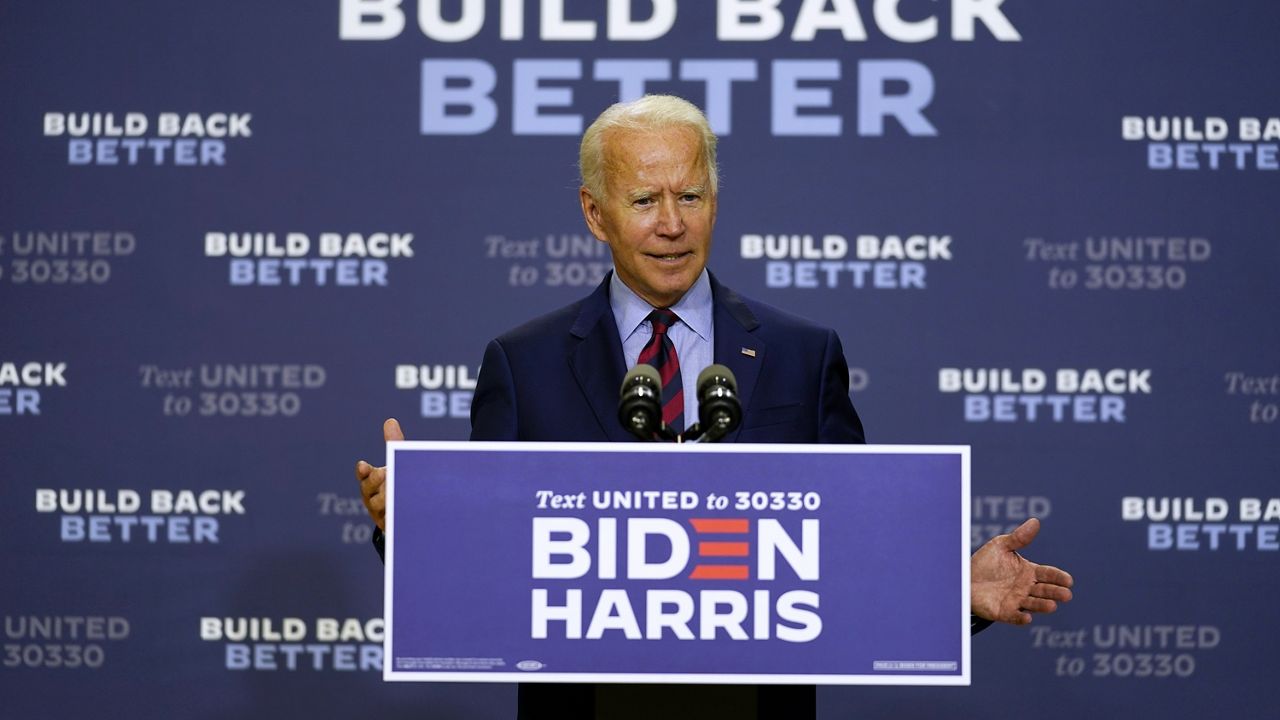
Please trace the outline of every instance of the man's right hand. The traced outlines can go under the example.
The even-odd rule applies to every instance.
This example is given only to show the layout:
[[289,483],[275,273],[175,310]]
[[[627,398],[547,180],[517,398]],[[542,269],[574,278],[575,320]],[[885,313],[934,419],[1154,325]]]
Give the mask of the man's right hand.
[[[355,475],[360,484],[362,499],[367,511],[379,529],[385,531],[385,488],[386,466],[375,467],[362,460],[355,465]],[[405,440],[397,419],[391,418],[385,421],[383,427],[384,442]]]

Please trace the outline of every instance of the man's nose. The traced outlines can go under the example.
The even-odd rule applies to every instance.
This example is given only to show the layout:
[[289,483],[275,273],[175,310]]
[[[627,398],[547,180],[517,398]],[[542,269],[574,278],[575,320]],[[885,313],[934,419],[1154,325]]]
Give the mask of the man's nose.
[[658,236],[677,238],[685,233],[682,211],[676,199],[673,198],[661,204],[657,232]]

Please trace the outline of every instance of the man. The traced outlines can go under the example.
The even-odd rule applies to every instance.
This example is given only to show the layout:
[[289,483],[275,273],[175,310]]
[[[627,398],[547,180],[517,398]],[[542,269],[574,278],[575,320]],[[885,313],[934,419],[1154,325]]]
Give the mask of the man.
[[[862,426],[848,396],[848,368],[836,333],[740,296],[717,282],[706,269],[717,210],[716,140],[701,112],[689,102],[671,96],[651,96],[608,108],[585,132],[580,149],[581,209],[593,236],[610,246],[615,271],[586,299],[521,326],[488,344],[472,404],[472,440],[626,441],[632,438],[617,420],[618,388],[626,369],[642,361],[663,367],[664,419],[679,431],[697,417],[693,387],[699,372],[713,361],[728,365],[737,376],[744,414],[741,428],[724,440],[742,442],[864,442]],[[1017,554],[1039,531],[1033,518],[1009,535],[997,537],[978,550],[971,562],[971,603],[977,630],[991,621],[1028,624],[1032,612],[1051,612],[1070,597],[1071,576],[1058,569],[1031,563]],[[565,718],[573,712],[562,704],[553,712],[547,704],[567,702],[587,714],[592,710],[589,692],[544,686],[521,687],[521,717],[538,710]],[[813,688],[797,692],[776,688],[760,693],[761,716],[813,716]],[[383,528],[385,471],[361,461],[356,468],[364,502],[379,529]],[[383,429],[387,441],[404,439],[397,422],[389,419]]]

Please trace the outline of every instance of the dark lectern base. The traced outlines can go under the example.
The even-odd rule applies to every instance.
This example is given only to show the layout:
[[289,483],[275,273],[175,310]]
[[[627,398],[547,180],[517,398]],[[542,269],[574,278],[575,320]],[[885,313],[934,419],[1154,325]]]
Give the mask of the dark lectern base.
[[811,686],[655,685],[522,684],[519,688],[518,720],[671,720],[705,720],[709,717],[748,720],[810,720],[816,717],[816,688]]

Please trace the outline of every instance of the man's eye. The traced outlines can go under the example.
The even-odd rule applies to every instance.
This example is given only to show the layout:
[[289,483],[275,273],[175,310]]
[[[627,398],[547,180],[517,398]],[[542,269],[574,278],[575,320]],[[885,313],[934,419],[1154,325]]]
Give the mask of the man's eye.
[[686,193],[681,196],[682,201],[687,202],[695,202],[699,200],[700,196],[694,193]]
[[649,197],[645,197],[643,198],[639,198],[634,201],[634,205],[642,207],[647,207],[653,203],[653,199]]

